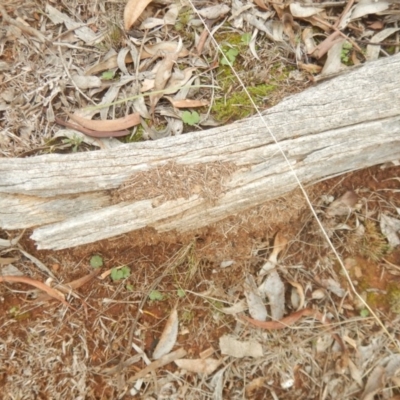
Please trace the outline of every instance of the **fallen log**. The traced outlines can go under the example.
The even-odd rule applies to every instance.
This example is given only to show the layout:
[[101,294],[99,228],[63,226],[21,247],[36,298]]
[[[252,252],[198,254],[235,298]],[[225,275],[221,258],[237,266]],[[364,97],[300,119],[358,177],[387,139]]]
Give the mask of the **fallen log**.
[[263,114],[229,125],[205,131],[152,141],[123,145],[116,149],[64,155],[45,155],[28,158],[0,159],[0,227],[9,230],[34,227],[32,236],[39,249],[61,249],[89,243],[146,227],[152,227],[159,232],[174,230],[184,232],[198,229],[287,193],[297,187],[293,174],[269,132],[273,133],[302,183],[310,183],[399,158],[400,151],[400,54],[369,63],[348,73],[322,83],[283,101]]

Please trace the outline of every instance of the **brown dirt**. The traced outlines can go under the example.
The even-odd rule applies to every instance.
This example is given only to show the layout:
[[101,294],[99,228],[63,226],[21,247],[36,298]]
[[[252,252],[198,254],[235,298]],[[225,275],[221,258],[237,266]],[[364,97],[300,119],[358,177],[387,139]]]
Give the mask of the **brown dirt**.
[[[310,286],[317,287],[320,280],[331,275],[331,271],[321,271],[312,277],[315,263],[329,253],[315,227],[305,203],[299,193],[294,193],[189,235],[157,234],[149,229],[96,243],[62,251],[37,251],[27,231],[20,242],[21,247],[51,268],[59,281],[69,282],[90,272],[89,260],[92,255],[100,254],[104,261],[104,270],[125,264],[131,268],[131,275],[124,282],[113,282],[109,277],[104,280],[96,279],[76,291],[88,305],[87,316],[82,301],[71,298],[71,303],[78,311],[72,312],[53,300],[39,306],[24,293],[31,288],[21,284],[3,284],[0,288],[0,325],[2,329],[2,342],[8,350],[3,354],[0,385],[11,389],[12,379],[22,366],[12,362],[12,354],[21,356],[37,335],[51,335],[49,347],[61,350],[63,345],[63,364],[73,363],[74,347],[85,336],[87,351],[87,373],[90,379],[88,398],[111,398],[121,391],[124,385],[118,380],[145,367],[143,361],[136,362],[117,375],[108,376],[100,371],[117,366],[121,359],[133,355],[129,348],[129,333],[133,323],[137,322],[133,340],[150,356],[161,334],[166,318],[176,303],[181,325],[177,343],[188,351],[188,358],[196,358],[211,345],[216,351],[219,337],[235,328],[235,319],[218,311],[220,307],[229,305],[233,298],[242,298],[243,282],[247,272],[256,273],[269,253],[275,233],[281,230],[291,243],[281,258],[281,263],[289,268],[299,263],[304,265],[303,283],[308,276]],[[307,189],[315,207],[322,209],[319,200],[322,195],[332,194],[335,198],[349,190],[355,190],[365,201],[372,217],[374,210],[382,211],[400,203],[397,178],[400,167],[383,169],[378,166],[322,182]],[[333,238],[335,245],[343,244],[342,255],[353,260],[349,268],[356,285],[361,291],[366,289],[371,303],[389,325],[395,316],[390,310],[390,303],[385,295],[389,288],[400,284],[400,276],[392,274],[383,260],[371,261],[356,252],[350,253],[345,250],[346,236]],[[14,251],[6,255],[20,258],[13,264],[25,274],[40,280],[45,279],[33,263]],[[37,398],[48,398],[50,392],[46,384],[49,375],[44,374],[42,378],[36,376]],[[310,382],[302,375],[296,392],[302,399],[306,395]],[[387,262],[400,266],[400,250],[387,255]],[[342,319],[358,316],[356,308],[348,307],[342,311]],[[163,301],[149,300],[148,295],[155,288],[164,296]],[[339,267],[333,267],[343,286],[347,287],[346,280],[341,276]],[[233,259],[234,265],[221,269],[220,262]],[[185,290],[185,297],[179,298],[177,289]],[[177,371],[172,363],[163,370]],[[226,396],[234,392],[234,388],[226,389]],[[156,288],[150,286],[162,276]],[[62,366],[58,365],[60,377],[64,374]],[[38,330],[38,324],[49,324]],[[263,396],[253,395],[255,399]]]

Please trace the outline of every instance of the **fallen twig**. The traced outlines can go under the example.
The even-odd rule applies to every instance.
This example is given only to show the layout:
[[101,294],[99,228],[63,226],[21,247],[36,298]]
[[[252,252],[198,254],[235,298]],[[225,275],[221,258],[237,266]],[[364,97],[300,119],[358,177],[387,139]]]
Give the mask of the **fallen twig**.
[[128,383],[131,383],[139,379],[144,377],[148,374],[154,371],[159,368],[164,366],[178,359],[183,358],[186,354],[187,352],[182,348],[168,354],[153,362],[129,379]]

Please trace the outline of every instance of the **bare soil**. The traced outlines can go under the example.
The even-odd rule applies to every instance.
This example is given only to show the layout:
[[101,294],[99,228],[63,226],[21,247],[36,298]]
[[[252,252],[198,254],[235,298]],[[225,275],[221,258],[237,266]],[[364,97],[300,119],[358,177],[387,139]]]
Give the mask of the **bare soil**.
[[[354,306],[355,300],[338,266],[334,264],[331,269],[322,268],[324,258],[331,256],[301,195],[295,193],[285,197],[190,235],[158,235],[149,229],[93,244],[62,251],[37,251],[26,231],[18,245],[50,267],[60,282],[69,282],[91,272],[90,257],[98,253],[104,260],[103,270],[123,265],[130,266],[131,275],[121,282],[97,278],[77,290],[80,299],[70,298],[76,313],[55,301],[40,303],[31,298],[30,287],[22,284],[2,284],[0,310],[2,374],[1,383],[4,393],[15,396],[6,398],[51,398],[61,391],[70,399],[83,394],[87,399],[116,398],[127,390],[129,378],[146,366],[142,360],[118,370],[121,362],[135,353],[129,346],[130,331],[134,325],[133,340],[150,357],[172,308],[177,306],[180,324],[177,346],[185,348],[188,358],[197,358],[210,346],[219,358],[219,338],[224,334],[242,331],[241,337],[254,337],[254,329],[238,324],[234,316],[225,315],[219,309],[243,298],[243,282],[248,273],[256,274],[270,253],[274,235],[280,230],[290,242],[280,260],[288,297],[291,287],[289,280],[299,281],[306,291],[306,302],[328,312],[336,310],[339,332],[347,332],[346,324],[360,324],[359,310]],[[349,269],[360,292],[377,294],[369,301],[384,323],[397,335],[397,316],[391,309],[389,294],[392,287],[400,284],[400,250],[394,250],[378,260],[371,260],[349,244],[353,238],[339,231],[333,240],[344,259],[351,260]],[[363,211],[367,209],[372,220],[387,208],[400,205],[398,185],[399,166],[383,169],[379,166],[322,182],[307,189],[317,209],[324,212],[319,200],[323,195],[339,196],[348,190],[355,190],[364,201]],[[272,374],[267,386],[272,387],[277,395],[286,398],[319,398],[319,384],[301,373],[290,393],[282,389],[277,375]],[[224,398],[235,398],[235,392],[255,379],[263,376],[266,366],[240,371],[241,376],[224,388]],[[328,277],[336,279],[345,290],[349,290],[347,300],[330,293],[330,299],[312,300],[312,290],[324,288],[320,281]],[[18,259],[12,264],[26,275],[43,281],[43,275],[34,264],[16,250],[6,255]],[[295,331],[289,329],[274,340],[281,351],[291,348]],[[189,373],[183,377],[192,397],[199,382]],[[170,364],[157,373],[158,378],[179,373],[176,366]],[[149,382],[136,397],[127,394],[121,398],[144,398],[144,393],[156,390]],[[265,383],[247,398],[265,398]],[[309,326],[314,341],[323,333],[324,329]],[[149,295],[155,289],[163,295],[162,300],[150,300]],[[371,334],[380,332],[375,323],[367,318]],[[221,269],[221,261],[234,260],[234,265]],[[18,233],[3,233],[1,237],[8,238]],[[364,336],[353,331],[355,341]],[[314,352],[316,364],[321,355]],[[287,314],[293,312],[288,301]],[[350,358],[356,349],[349,348]],[[332,350],[324,355],[332,357]],[[185,294],[180,298],[179,289]],[[359,327],[365,330],[365,322]]]

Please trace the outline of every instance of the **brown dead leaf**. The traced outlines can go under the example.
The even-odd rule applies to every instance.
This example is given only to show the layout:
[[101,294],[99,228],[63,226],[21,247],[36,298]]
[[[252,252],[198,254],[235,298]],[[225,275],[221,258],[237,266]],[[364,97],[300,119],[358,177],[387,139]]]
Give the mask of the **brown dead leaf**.
[[305,301],[305,297],[303,288],[301,284],[297,282],[290,280],[288,280],[289,283],[295,288],[296,288],[299,298],[299,304],[296,311],[298,311],[304,307]]
[[375,30],[379,30],[383,29],[384,25],[383,21],[379,20],[371,22],[366,22],[369,28]]
[[219,344],[220,350],[222,355],[228,355],[237,358],[251,357],[255,358],[259,358],[263,357],[264,353],[262,345],[258,341],[254,340],[238,340],[234,337],[226,334],[219,338]]
[[67,127],[91,137],[100,138],[120,137],[125,136],[129,134],[129,130],[115,131],[97,131],[85,128],[83,126],[74,124],[70,122],[66,121],[63,120],[57,117],[55,117],[55,122],[60,125],[63,126]]
[[0,265],[7,265],[12,263],[18,260],[18,258],[12,257],[13,258],[8,258],[0,257]]
[[124,26],[125,30],[129,30],[129,29],[136,21],[145,9],[147,6],[152,0],[128,0],[124,10]]
[[285,12],[282,17],[283,29],[285,33],[289,38],[289,41],[292,46],[295,46],[295,32],[299,30],[299,26],[294,20],[291,14],[286,12]]
[[253,379],[245,388],[245,393],[247,397],[247,398],[254,397],[255,393],[256,392],[260,389],[264,387],[265,383],[268,379],[267,377],[260,377]]
[[[175,53],[179,47],[179,42],[169,41],[165,41],[163,42],[158,43],[151,45],[145,45],[144,48],[145,52],[146,50],[146,54],[150,55],[151,57],[159,55],[162,56],[163,53]],[[182,46],[179,51],[178,53],[178,57],[181,58],[185,57],[189,55],[189,50]]]
[[360,398],[362,400],[373,400],[375,396],[379,391],[383,389],[385,382],[385,369],[382,365],[377,365],[371,373],[368,379],[363,392]]
[[254,0],[254,3],[259,7],[264,10],[268,11],[269,9],[265,4],[263,0]]
[[156,106],[158,102],[165,93],[158,93],[163,90],[165,87],[172,74],[172,69],[178,57],[178,55],[182,48],[182,42],[180,39],[179,45],[174,53],[167,53],[165,57],[161,62],[157,70],[154,82],[154,89],[157,93],[150,95],[151,114],[154,115],[154,111]]
[[179,100],[175,100],[168,96],[164,97],[169,100],[174,107],[179,108],[193,108],[206,106],[210,103],[206,100],[193,100],[187,99]]
[[263,266],[259,272],[258,276],[262,276],[265,275],[268,271],[272,269],[276,266],[279,253],[284,250],[288,242],[288,241],[283,234],[279,231],[276,235],[274,241],[274,247],[272,252],[268,260]]
[[175,364],[180,368],[184,369],[187,371],[207,375],[211,374],[218,368],[222,361],[216,359],[210,358],[205,359],[184,359],[174,360]]
[[171,313],[168,319],[162,334],[158,343],[153,353],[153,358],[158,359],[165,355],[169,353],[175,345],[178,333],[178,327],[179,323],[177,309],[176,311],[176,307]]
[[326,211],[326,216],[330,218],[337,216],[345,216],[350,214],[354,209],[358,201],[358,196],[353,190],[349,190],[337,199],[330,204]]
[[314,64],[306,64],[302,62],[298,62],[298,65],[300,69],[312,74],[317,74],[321,72],[322,68],[320,65]]
[[90,129],[94,131],[104,132],[115,131],[119,131],[138,125],[140,122],[140,113],[134,113],[130,114],[125,117],[112,120],[93,120],[78,116],[67,112],[67,114],[71,119],[79,124],[85,128]]

